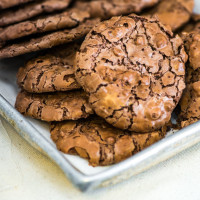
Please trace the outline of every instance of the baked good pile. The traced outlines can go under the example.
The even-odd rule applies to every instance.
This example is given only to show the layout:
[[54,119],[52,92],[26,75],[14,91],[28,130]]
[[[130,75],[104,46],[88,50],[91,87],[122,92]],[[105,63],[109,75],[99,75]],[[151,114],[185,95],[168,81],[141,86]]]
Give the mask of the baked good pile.
[[50,123],[50,129],[51,137],[59,150],[65,153],[78,155],[88,160],[91,166],[104,166],[117,163],[133,155],[147,147],[164,138],[171,125],[172,113],[177,113],[177,124],[180,129],[200,120],[200,15],[193,13],[194,0],[72,0],[5,0],[0,2],[0,59],[5,59],[29,53],[30,59],[24,65],[19,68],[17,75],[17,82],[21,90],[17,97],[15,106],[18,111],[24,115]]

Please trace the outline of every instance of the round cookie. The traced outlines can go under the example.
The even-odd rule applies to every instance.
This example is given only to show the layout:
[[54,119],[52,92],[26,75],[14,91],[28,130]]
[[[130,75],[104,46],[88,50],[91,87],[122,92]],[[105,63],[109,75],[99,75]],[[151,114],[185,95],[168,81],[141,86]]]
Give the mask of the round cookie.
[[11,25],[0,30],[0,41],[7,41],[16,39],[35,34],[53,31],[59,30],[65,28],[72,28],[78,26],[79,24],[80,23],[84,21],[90,17],[89,13],[85,11],[81,11],[77,9],[70,9],[68,10],[58,14],[54,14],[47,16],[38,17],[38,19],[25,21],[17,24]]
[[45,94],[31,94],[24,91],[23,91],[18,94],[15,105],[15,107],[19,112],[27,116],[45,121],[56,121],[71,120],[75,120],[88,117],[90,114],[94,114],[89,103],[88,102],[85,92],[81,91],[65,92],[61,93]]
[[188,22],[192,14],[194,6],[194,0],[161,0],[160,3],[151,10],[144,15],[146,15],[151,14],[149,15],[154,15],[165,25],[169,25],[172,29],[174,31],[176,30]]
[[95,116],[94,116],[85,120],[71,121],[62,122],[58,123],[52,123],[51,128],[51,136],[52,140],[56,143],[58,149],[65,153],[78,155],[89,160],[90,165],[95,166],[102,166],[114,164],[119,162],[133,155],[147,147],[158,141],[164,137],[166,132],[166,128],[163,128],[162,130],[149,133],[138,134],[133,132],[123,131],[119,129],[113,127],[100,118]]
[[80,87],[75,78],[73,65],[75,57],[76,52],[81,46],[77,43],[71,43],[71,44],[54,48],[44,55],[32,59],[25,64],[25,66],[20,68],[17,75],[17,81],[19,86],[24,90],[31,93],[42,93],[46,92],[65,91],[79,89]]
[[148,132],[156,130],[162,127],[170,120],[172,111],[178,103],[185,85],[184,81],[185,73],[185,63],[187,59],[182,40],[178,35],[174,36],[172,32],[155,19],[149,19],[135,15],[124,17],[115,17],[98,25],[93,28],[86,38],[77,54],[75,61],[76,73],[76,79],[89,95],[89,101],[96,113],[117,128],[126,129],[137,132]]
[[180,104],[181,111],[178,116],[178,120],[182,128],[187,126],[199,120],[200,120],[200,106],[199,108],[200,102],[200,58],[200,33],[192,33],[188,34],[184,33],[183,36],[185,44],[186,50],[189,56],[189,61],[187,69],[186,85],[186,89],[183,94]]
[[57,11],[62,10],[68,7],[70,0],[44,0],[40,1],[32,2],[31,3],[23,5],[16,9],[17,8],[7,10],[0,13],[0,26],[4,26],[15,23],[23,21],[31,18],[41,14],[47,13],[51,13]]
[[78,1],[74,6],[80,9],[86,10],[90,13],[92,17],[99,17],[102,19],[107,19],[114,16],[125,15],[133,13],[138,13],[142,11],[144,9],[152,6],[159,2],[159,0],[113,0],[91,0],[93,1],[85,2],[80,2]]
[[92,28],[94,25],[98,24],[100,20],[98,19],[89,19],[82,23],[81,23],[76,27],[72,29],[66,29],[47,34],[31,39],[26,39],[22,41],[17,41],[17,43],[8,44],[1,49],[0,50],[0,59],[4,58],[8,58],[17,56],[32,52],[38,51],[60,45],[72,42],[84,37]]

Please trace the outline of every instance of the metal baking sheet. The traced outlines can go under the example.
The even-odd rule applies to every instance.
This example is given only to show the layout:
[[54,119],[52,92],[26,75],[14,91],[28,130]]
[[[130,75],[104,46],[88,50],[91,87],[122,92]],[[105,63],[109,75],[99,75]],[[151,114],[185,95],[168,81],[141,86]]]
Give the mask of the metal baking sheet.
[[[168,134],[167,137],[139,153],[124,161],[114,165],[106,167],[93,167],[89,166],[87,161],[77,156],[65,155],[57,150],[55,144],[51,141],[48,124],[46,123],[23,116],[13,108],[17,94],[19,90],[16,81],[16,73],[18,69],[29,56],[22,57],[14,58],[7,60],[0,60],[0,113],[17,131],[20,135],[41,152],[47,155],[63,170],[65,174],[73,183],[76,186],[82,191],[86,191],[115,184],[129,178],[146,170],[188,148],[200,142],[200,121],[173,134]],[[200,12],[200,1],[196,0],[195,12]]]

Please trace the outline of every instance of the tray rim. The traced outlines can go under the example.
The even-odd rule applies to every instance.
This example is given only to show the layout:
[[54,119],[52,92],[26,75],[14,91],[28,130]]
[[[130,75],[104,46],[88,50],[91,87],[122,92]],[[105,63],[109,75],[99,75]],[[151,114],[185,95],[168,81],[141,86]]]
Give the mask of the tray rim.
[[34,147],[39,150],[45,154],[55,162],[63,171],[66,176],[70,179],[73,184],[83,192],[115,184],[147,170],[148,169],[170,158],[188,148],[200,142],[200,121],[193,124],[185,128],[178,131],[172,135],[165,138],[133,156],[117,164],[113,165],[101,172],[97,173],[93,175],[87,175],[81,172],[71,164],[69,160],[62,155],[62,153],[57,150],[28,120],[22,115],[0,94],[0,115],[13,126],[16,131],[29,143]]

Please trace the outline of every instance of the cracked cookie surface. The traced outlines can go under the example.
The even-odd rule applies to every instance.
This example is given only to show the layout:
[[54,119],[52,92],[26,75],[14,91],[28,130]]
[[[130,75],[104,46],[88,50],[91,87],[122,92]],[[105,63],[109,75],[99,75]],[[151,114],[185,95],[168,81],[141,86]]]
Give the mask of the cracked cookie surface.
[[166,132],[165,128],[159,131],[148,133],[139,134],[134,132],[124,131],[113,127],[100,118],[95,116],[93,116],[85,120],[70,121],[55,123],[51,123],[51,136],[52,140],[56,143],[58,149],[65,153],[78,155],[81,157],[89,160],[90,165],[95,166],[101,166],[110,165],[121,161],[133,155],[156,142],[160,140],[165,136]]
[[91,108],[90,104],[88,103],[88,99],[85,93],[86,92],[80,91],[64,92],[60,92],[48,94],[33,94],[23,91],[18,94],[15,105],[15,107],[18,111],[24,115],[29,116],[36,119],[40,119],[47,122],[52,121],[75,120],[88,117],[91,114],[93,114],[93,110]]
[[49,48],[63,44],[72,42],[84,37],[91,29],[94,25],[98,24],[100,20],[98,19],[90,19],[92,20],[87,20],[76,27],[72,29],[67,29],[51,33],[29,40],[9,45],[6,46],[1,49],[0,50],[0,59],[2,58],[6,58],[13,57],[27,53],[33,52]]
[[149,19],[135,15],[124,17],[115,17],[94,27],[87,36],[76,56],[75,63],[75,74],[78,82],[89,95],[89,100],[95,112],[109,123],[118,128],[139,132],[149,132],[163,127],[170,119],[173,110],[179,101],[185,86],[184,77],[185,79],[185,63],[187,59],[182,40],[178,35],[174,36],[172,32],[155,19]]
[[81,11],[76,9],[69,9],[69,10],[62,12],[63,13],[48,15],[50,16],[41,17],[35,20],[27,21],[12,25],[7,27],[0,30],[0,41],[5,41],[12,40],[27,36],[38,33],[42,33],[46,32],[59,30],[65,28],[71,28],[75,27],[90,17],[89,13],[85,11]]
[[187,33],[183,34],[183,38],[185,43],[186,50],[188,54],[189,58],[189,62],[187,68],[186,85],[186,89],[184,90],[183,95],[180,102],[181,111],[179,115],[178,120],[182,128],[187,126],[199,120],[200,120],[200,58],[200,33],[194,33],[186,34]]
[[15,23],[23,21],[31,18],[41,14],[54,12],[57,11],[62,10],[68,7],[70,0],[45,0],[41,1],[38,1],[23,5],[18,8],[11,9],[1,12],[0,17],[0,26],[4,26]]
[[92,17],[99,17],[102,19],[107,19],[114,16],[125,15],[133,13],[138,13],[142,11],[145,8],[155,5],[159,0],[92,0],[94,1],[84,2],[76,2],[78,3],[74,6],[81,9],[88,10]]
[[44,55],[34,58],[27,62],[24,66],[20,68],[17,74],[17,81],[19,86],[24,90],[31,93],[42,93],[46,92],[65,91],[77,89],[82,88],[77,82],[75,78],[74,71],[74,67],[73,65],[75,57],[76,51],[78,51],[81,45],[77,43],[71,43],[71,44],[59,47],[52,49]]
[[145,14],[155,15],[164,25],[169,25],[172,29],[174,31],[181,27],[183,25],[188,22],[192,14],[194,6],[194,0],[163,0],[156,6],[150,11]]

